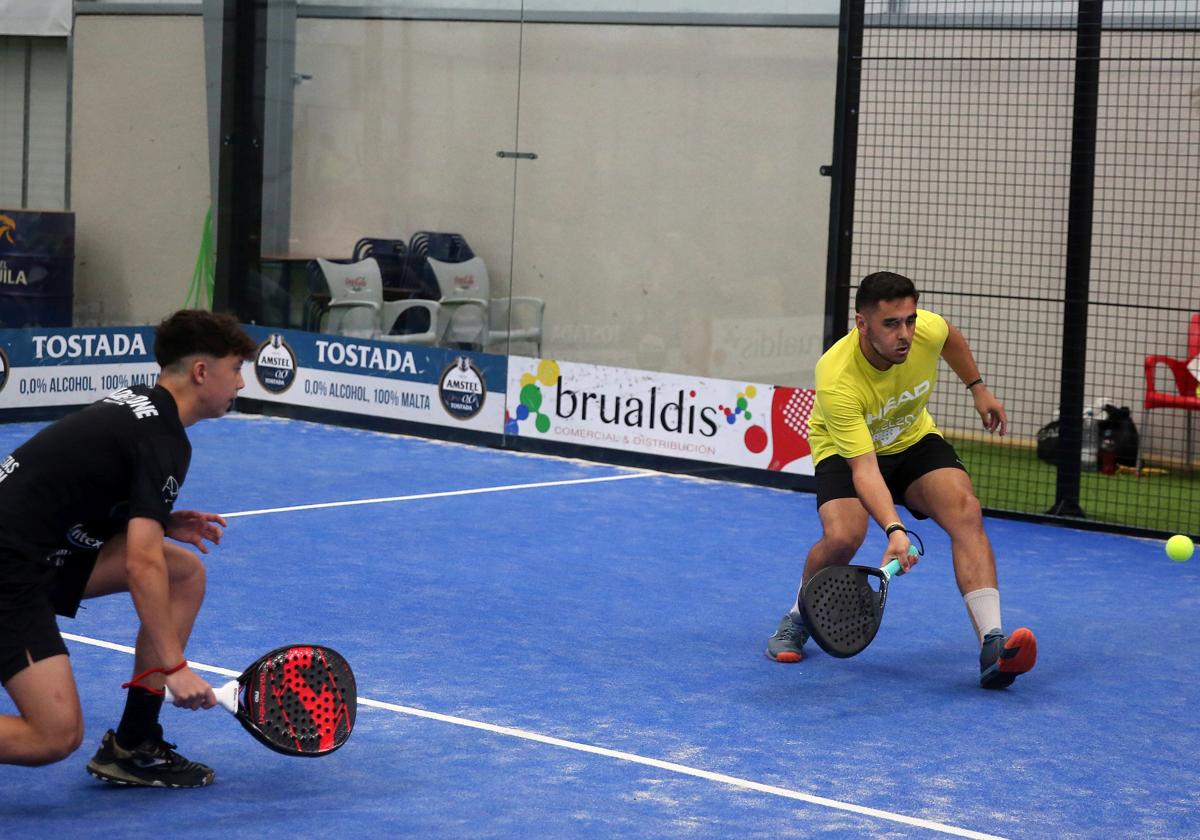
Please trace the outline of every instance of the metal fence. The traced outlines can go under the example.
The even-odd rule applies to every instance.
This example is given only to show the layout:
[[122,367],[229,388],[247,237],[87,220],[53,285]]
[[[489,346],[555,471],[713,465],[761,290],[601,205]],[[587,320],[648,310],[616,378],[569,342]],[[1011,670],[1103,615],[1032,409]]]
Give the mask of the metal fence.
[[964,457],[985,508],[1135,530],[1200,534],[1200,471],[1192,428],[1200,408],[1200,284],[1196,277],[1200,188],[1200,3],[1158,2],[1140,7],[1110,2],[1122,14],[1106,18],[1104,0],[1019,2],[845,0],[842,11],[826,340],[843,333],[857,279],[879,269],[911,275],[922,293],[921,305],[939,312],[965,332],[993,392],[1007,405],[1012,434],[1001,442],[983,434],[969,398],[959,388],[941,387],[930,404],[936,420]]

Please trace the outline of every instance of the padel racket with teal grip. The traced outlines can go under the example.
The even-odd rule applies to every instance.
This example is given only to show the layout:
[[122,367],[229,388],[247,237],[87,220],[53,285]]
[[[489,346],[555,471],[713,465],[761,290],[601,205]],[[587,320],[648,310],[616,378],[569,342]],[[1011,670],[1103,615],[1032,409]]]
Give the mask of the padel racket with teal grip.
[[[879,630],[886,602],[889,583],[893,577],[903,572],[899,559],[892,559],[882,568],[858,565],[831,566],[821,570],[802,586],[799,602],[806,626],[812,639],[829,655],[839,658],[848,658],[858,654],[870,644]],[[909,546],[910,557],[920,553],[915,546]],[[872,578],[878,582],[872,587]]]

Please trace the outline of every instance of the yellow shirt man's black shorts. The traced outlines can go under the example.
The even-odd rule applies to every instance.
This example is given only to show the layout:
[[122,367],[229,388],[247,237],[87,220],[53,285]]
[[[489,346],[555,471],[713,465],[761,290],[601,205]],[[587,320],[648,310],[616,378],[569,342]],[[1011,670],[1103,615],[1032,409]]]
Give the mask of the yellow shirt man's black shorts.
[[[895,454],[876,456],[880,471],[896,504],[905,504],[916,519],[927,519],[928,515],[906,504],[904,495],[910,485],[919,478],[935,469],[950,468],[966,469],[950,443],[937,433],[930,433],[906,450]],[[831,455],[815,466],[818,508],[826,502],[836,499],[857,497],[849,464],[846,459],[838,455]]]

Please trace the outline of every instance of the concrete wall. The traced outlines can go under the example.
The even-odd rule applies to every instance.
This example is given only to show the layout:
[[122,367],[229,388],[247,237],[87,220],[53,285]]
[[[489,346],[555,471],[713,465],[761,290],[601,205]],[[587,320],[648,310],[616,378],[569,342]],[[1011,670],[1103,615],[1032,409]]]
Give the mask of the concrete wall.
[[207,135],[202,24],[199,16],[78,16],[74,36],[72,139],[72,208],[77,216],[76,324],[138,324],[155,322],[184,304],[191,281],[209,198]]

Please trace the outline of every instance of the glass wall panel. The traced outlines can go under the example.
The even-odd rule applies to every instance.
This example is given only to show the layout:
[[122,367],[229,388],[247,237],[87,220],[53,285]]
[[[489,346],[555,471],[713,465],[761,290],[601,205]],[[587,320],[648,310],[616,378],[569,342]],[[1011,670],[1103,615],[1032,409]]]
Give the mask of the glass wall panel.
[[[512,294],[545,300],[541,355],[559,360],[776,384],[811,385],[812,367],[821,350],[829,186],[819,172],[830,151],[837,30],[776,27],[537,24],[526,21],[522,59],[520,146],[537,157],[519,162]],[[513,352],[534,355],[528,344],[513,344]]]
[[[346,17],[300,17],[296,23],[293,128],[290,150],[290,210],[284,225],[264,212],[264,275],[272,275],[288,292],[290,308],[285,325],[335,332],[328,321],[329,283],[315,258],[346,264],[371,254],[380,266],[386,307],[378,328],[382,335],[421,345],[437,327],[426,308],[400,305],[405,301],[435,300],[450,290],[430,285],[429,276],[408,271],[403,255],[418,233],[455,234],[459,237],[416,237],[432,256],[471,252],[504,279],[510,263],[514,161],[497,153],[511,151],[516,135],[521,23],[519,4],[508,9],[513,19],[480,21]],[[463,345],[478,349],[480,339],[460,336]]]

